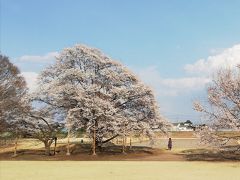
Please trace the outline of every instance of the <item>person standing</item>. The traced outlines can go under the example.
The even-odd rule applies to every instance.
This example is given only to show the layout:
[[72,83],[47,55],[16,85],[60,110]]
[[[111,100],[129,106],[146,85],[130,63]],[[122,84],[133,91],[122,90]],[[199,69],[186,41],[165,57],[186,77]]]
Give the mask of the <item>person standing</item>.
[[173,139],[169,138],[168,143],[168,150],[171,150],[172,148],[172,140]]

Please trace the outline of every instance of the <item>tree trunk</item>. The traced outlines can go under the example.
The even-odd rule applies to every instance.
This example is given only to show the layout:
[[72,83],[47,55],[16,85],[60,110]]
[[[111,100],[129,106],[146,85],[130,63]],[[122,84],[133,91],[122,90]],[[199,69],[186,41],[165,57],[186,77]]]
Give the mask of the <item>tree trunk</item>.
[[126,129],[124,128],[126,128],[124,125],[123,139],[122,153],[125,154],[126,152],[125,153],[126,147]]
[[57,137],[55,137],[54,140],[54,156],[56,153],[56,149],[57,141]]
[[14,152],[13,157],[16,157],[17,155],[17,150],[18,140],[18,136],[16,135],[14,146]]
[[96,128],[94,123],[93,136],[93,148],[92,146],[93,150],[92,148],[93,154],[91,155],[96,155]]
[[125,149],[126,151],[128,147],[127,140],[127,136],[125,134]]
[[122,153],[125,154],[126,153],[125,150],[125,137],[123,136],[122,142],[123,140],[122,149]]
[[45,155],[50,156],[51,155],[50,150],[50,146],[47,142],[47,144],[45,144]]
[[132,149],[132,139],[130,135],[130,139],[129,146],[130,144],[129,149]]
[[70,152],[70,129],[68,129],[67,143],[67,151],[66,155],[69,155],[67,156],[71,155]]
[[51,155],[50,148],[51,144],[52,144],[51,140],[46,140],[48,141],[44,141],[45,149],[45,155],[50,156]]

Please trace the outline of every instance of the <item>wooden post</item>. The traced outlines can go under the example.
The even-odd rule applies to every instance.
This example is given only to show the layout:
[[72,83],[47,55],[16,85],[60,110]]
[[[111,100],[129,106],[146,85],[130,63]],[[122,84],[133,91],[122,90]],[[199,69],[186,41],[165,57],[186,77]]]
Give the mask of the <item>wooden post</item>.
[[96,155],[96,125],[94,121],[93,137],[93,154],[91,155]]
[[67,151],[66,155],[69,155],[67,156],[71,155],[70,150],[70,127],[68,130],[67,143]]

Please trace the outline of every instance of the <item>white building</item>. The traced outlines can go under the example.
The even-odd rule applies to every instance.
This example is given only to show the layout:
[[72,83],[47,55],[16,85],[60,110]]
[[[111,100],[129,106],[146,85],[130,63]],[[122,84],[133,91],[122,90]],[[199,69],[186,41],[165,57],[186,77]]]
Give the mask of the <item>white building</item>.
[[181,122],[179,123],[173,123],[173,126],[172,131],[194,131],[195,127],[191,124],[193,123]]

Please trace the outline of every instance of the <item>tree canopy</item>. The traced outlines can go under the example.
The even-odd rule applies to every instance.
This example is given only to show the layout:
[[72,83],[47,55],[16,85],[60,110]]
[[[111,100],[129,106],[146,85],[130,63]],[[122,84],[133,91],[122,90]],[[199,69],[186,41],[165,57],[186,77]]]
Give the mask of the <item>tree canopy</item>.
[[218,72],[213,79],[212,83],[209,86],[207,90],[208,96],[208,104],[205,106],[198,102],[195,102],[194,106],[195,110],[199,111],[199,112],[203,113],[204,117],[209,120],[208,126],[204,127],[201,132],[201,136],[203,141],[212,143],[217,145],[221,145],[226,144],[229,140],[233,139],[238,140],[240,139],[239,135],[233,136],[227,136],[223,134],[216,132],[224,130],[240,131],[240,67],[233,69],[235,70],[227,69],[223,69]]
[[96,141],[101,143],[105,142],[108,138],[113,138],[117,136],[125,134],[138,133],[145,134],[151,137],[154,130],[166,131],[168,124],[166,120],[160,115],[158,106],[153,93],[151,89],[145,85],[132,73],[125,67],[118,62],[105,55],[97,49],[88,47],[83,45],[77,45],[71,48],[64,49],[57,58],[56,63],[45,69],[41,74],[39,79],[37,91],[32,95],[32,99],[53,106],[63,113],[66,119],[67,127],[72,129],[85,128],[89,136],[93,138],[93,132],[96,132]]
[[6,128],[6,127],[11,128],[15,127],[16,123],[16,121],[23,118],[22,116],[22,112],[25,107],[22,103],[22,97],[26,94],[27,90],[26,83],[24,79],[21,75],[19,69],[10,62],[8,57],[1,55],[0,56],[0,126],[2,130]]

